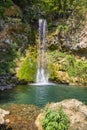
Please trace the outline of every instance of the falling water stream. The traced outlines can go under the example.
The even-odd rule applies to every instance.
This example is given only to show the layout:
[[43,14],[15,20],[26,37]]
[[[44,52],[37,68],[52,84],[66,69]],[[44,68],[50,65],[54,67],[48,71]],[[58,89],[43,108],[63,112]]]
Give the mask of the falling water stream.
[[47,21],[44,19],[39,19],[39,38],[38,49],[37,64],[37,68],[36,83],[39,84],[48,84],[48,78],[49,78],[47,70],[47,66],[46,51],[46,43],[47,29]]

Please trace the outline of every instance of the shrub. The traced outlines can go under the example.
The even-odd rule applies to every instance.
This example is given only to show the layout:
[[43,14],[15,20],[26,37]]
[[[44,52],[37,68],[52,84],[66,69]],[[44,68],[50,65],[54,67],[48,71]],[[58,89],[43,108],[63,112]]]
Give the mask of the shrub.
[[5,18],[6,17],[5,12],[5,7],[10,8],[12,5],[12,0],[5,0],[7,1],[1,0],[0,3],[0,16],[1,18]]
[[71,55],[68,55],[67,58],[67,62],[66,71],[68,72],[69,76],[76,76],[74,77],[78,76],[82,78],[85,77],[87,77],[87,61],[83,61],[81,60],[75,59],[75,57]]
[[37,71],[36,66],[36,61],[37,63],[36,58],[36,48],[31,47],[30,46],[28,50],[26,50],[26,56],[21,58],[17,64],[18,68],[19,69],[16,69],[17,74],[16,72],[16,74],[20,81],[21,80],[28,82],[29,81],[30,82],[34,82],[36,79],[36,69]]
[[68,130],[70,123],[70,121],[68,117],[61,108],[56,112],[51,109],[47,109],[46,112],[45,116],[42,121],[42,125],[44,129],[45,130]]
[[30,81],[30,82],[34,82],[36,77],[36,63],[32,57],[27,56],[22,62],[20,65],[19,69],[17,73],[17,78],[18,76],[19,80]]
[[0,52],[0,75],[2,75],[8,73],[13,73],[14,72],[15,64],[15,60],[17,56],[16,48],[14,47],[13,49],[13,44],[14,44],[13,42],[11,46],[11,44],[9,45],[0,44],[0,49],[1,47]]

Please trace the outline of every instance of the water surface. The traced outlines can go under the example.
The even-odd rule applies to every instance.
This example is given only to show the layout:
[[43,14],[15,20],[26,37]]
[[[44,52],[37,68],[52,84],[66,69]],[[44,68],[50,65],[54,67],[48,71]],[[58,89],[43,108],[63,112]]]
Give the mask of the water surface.
[[0,92],[0,105],[5,104],[13,103],[22,104],[31,104],[36,105],[42,107],[46,104],[48,103],[61,101],[65,99],[69,99],[74,98],[79,100],[83,102],[87,105],[87,88],[81,87],[76,86],[76,87],[64,85],[44,85],[46,86],[42,85],[41,86],[39,85],[35,86],[35,85],[20,85],[10,90],[7,90]]

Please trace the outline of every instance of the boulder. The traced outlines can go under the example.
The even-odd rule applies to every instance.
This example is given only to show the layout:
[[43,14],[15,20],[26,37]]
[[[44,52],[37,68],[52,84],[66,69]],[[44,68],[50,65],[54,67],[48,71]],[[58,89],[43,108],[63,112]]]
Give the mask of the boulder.
[[6,119],[4,119],[5,115],[7,115],[11,112],[7,111],[6,111],[0,108],[0,125],[7,123],[9,123],[9,119],[4,120]]
[[[81,130],[87,130],[87,106],[85,105],[81,102],[75,99],[70,99],[68,100],[68,99],[57,103],[53,103],[46,105],[45,109],[46,108],[50,108],[56,111],[61,107],[62,107],[62,108],[67,115],[69,116],[70,120],[70,126],[69,130],[78,130],[76,129]],[[38,128],[38,130],[43,130],[41,123],[42,118],[43,119],[45,113],[43,110],[43,112],[39,114],[35,122],[35,123]]]

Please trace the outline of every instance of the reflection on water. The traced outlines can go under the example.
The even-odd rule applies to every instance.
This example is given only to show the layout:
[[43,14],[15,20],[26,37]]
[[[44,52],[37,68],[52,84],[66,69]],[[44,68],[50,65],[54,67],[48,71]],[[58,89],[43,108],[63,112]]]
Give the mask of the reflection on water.
[[6,90],[2,92],[0,92],[0,105],[3,104],[11,103],[26,104],[33,104],[41,107],[42,106],[43,106],[48,103],[52,102],[56,102],[66,99],[75,98],[85,103],[86,105],[87,103],[87,88],[67,86],[65,85],[52,85],[46,86],[48,85],[42,86],[27,86],[21,85],[16,87],[11,90]]

